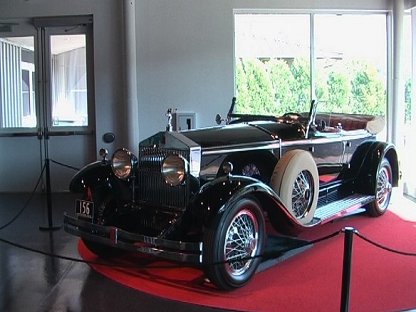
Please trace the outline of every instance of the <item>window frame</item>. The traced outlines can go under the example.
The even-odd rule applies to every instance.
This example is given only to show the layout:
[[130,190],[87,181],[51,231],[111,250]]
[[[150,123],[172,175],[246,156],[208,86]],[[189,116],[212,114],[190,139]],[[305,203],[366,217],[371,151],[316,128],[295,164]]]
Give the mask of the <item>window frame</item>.
[[[10,37],[29,37],[33,38],[34,54],[34,64],[35,70],[34,75],[35,81],[33,86],[35,94],[34,98],[36,118],[36,126],[24,127],[8,127],[0,128],[0,137],[37,136],[40,140],[43,135],[82,135],[94,132],[95,126],[95,95],[94,72],[93,29],[93,19],[92,15],[82,15],[78,16],[50,17],[41,17],[21,19],[0,20],[0,24],[9,24],[12,30]],[[86,56],[87,62],[86,66],[87,76],[87,100],[88,124],[80,126],[53,126],[50,106],[51,106],[51,88],[45,84],[51,74],[49,71],[50,65],[45,57],[49,52],[47,43],[48,36],[55,35],[54,30],[65,27],[64,31],[60,30],[55,34],[76,34],[85,35],[86,41]],[[0,35],[7,38],[9,33],[2,32]],[[82,26],[83,30],[77,30],[78,26]],[[43,53],[39,52],[42,48]]]
[[[315,40],[315,16],[320,14],[325,15],[331,14],[342,15],[367,15],[380,14],[385,15],[386,21],[386,57],[386,98],[385,109],[387,137],[391,137],[392,125],[389,121],[389,116],[392,116],[393,110],[391,103],[393,103],[392,92],[393,85],[391,77],[393,64],[392,55],[392,13],[388,10],[327,10],[307,10],[289,9],[285,10],[275,9],[233,9],[233,33],[236,34],[236,15],[243,14],[304,14],[310,16],[310,61],[310,100],[315,98],[317,75],[316,69]],[[234,94],[236,95],[237,91],[236,76],[236,37],[234,34],[233,41],[233,69],[234,73],[233,78]]]

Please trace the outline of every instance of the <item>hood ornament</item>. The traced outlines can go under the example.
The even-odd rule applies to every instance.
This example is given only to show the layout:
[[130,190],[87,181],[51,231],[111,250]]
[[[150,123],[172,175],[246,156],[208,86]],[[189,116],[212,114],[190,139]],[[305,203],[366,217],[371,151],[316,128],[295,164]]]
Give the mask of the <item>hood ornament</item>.
[[166,111],[167,120],[166,131],[171,132],[173,130],[172,123],[172,118],[173,114],[176,110],[177,109],[168,108],[167,113]]

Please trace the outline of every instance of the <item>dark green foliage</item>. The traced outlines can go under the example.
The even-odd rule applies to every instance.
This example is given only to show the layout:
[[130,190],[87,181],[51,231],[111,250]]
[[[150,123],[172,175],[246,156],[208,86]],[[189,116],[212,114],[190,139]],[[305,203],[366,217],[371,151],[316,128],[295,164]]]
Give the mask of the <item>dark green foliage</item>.
[[407,122],[411,121],[412,112],[411,107],[412,109],[412,83],[411,79],[410,79],[406,81],[405,88],[405,121]]
[[[297,58],[295,59],[273,59],[262,61],[255,59],[238,59],[236,66],[237,103],[236,111],[243,113],[280,115],[286,112],[292,112],[307,111],[309,107],[311,88],[310,65],[308,60]],[[344,62],[340,64],[333,64],[329,66],[322,66],[317,68],[317,80],[315,86],[315,97],[320,103],[320,111],[384,115],[386,110],[386,83],[375,67],[364,62]]]

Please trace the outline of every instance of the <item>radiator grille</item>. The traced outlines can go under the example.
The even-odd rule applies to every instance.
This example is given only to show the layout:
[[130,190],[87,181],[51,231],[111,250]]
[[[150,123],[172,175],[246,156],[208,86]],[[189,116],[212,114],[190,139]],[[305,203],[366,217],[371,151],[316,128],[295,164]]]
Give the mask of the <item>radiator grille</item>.
[[139,197],[141,202],[147,205],[165,209],[185,209],[189,200],[188,192],[189,193],[188,180],[182,185],[173,187],[165,183],[164,179],[161,173],[161,168],[163,160],[170,155],[180,155],[189,161],[189,151],[156,148],[150,147],[142,147],[139,152],[139,168],[138,172],[139,178]]

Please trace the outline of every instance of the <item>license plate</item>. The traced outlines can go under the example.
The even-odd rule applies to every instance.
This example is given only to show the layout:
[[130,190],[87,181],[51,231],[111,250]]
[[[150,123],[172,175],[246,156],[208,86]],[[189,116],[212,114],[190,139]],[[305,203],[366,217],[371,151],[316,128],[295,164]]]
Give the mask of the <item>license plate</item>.
[[82,200],[76,200],[76,202],[75,213],[77,217],[86,218],[91,220],[93,219],[94,211],[94,202],[90,201]]

